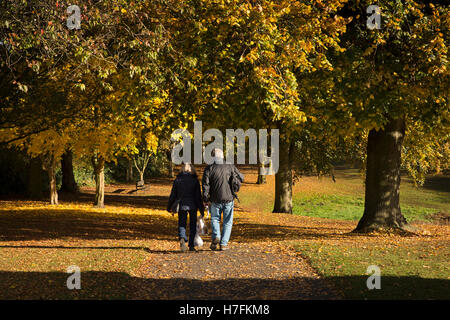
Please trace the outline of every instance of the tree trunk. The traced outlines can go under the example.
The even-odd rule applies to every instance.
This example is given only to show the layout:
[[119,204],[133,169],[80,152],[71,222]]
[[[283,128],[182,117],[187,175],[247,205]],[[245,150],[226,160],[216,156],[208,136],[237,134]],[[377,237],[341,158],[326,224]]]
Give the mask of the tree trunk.
[[50,200],[50,204],[53,205],[57,205],[58,203],[58,197],[56,181],[56,161],[55,157],[52,156],[48,163],[47,167],[47,171],[49,179]]
[[133,161],[130,159],[126,159],[128,160],[127,164],[126,179],[127,182],[132,182],[133,180]]
[[[263,175],[259,174],[259,170],[258,173],[257,184],[266,184],[266,175]],[[264,168],[264,166],[261,162],[260,167],[260,168]]]
[[29,198],[34,200],[38,200],[42,199],[43,194],[42,187],[42,164],[41,159],[37,158],[31,158],[30,160],[28,180],[27,190],[27,194]]
[[278,171],[275,176],[275,202],[274,206],[273,213],[292,213],[292,174],[290,156],[291,147],[290,143],[280,139],[279,151],[279,167]]
[[170,150],[166,152],[166,154],[168,162],[168,175],[171,179],[172,178],[174,177],[174,173],[173,164],[171,157],[171,152]]
[[101,208],[105,207],[104,206],[104,191],[105,187],[104,174],[104,169],[105,161],[103,157],[99,156],[93,161],[94,163],[94,170],[96,186],[96,192],[95,197],[94,206]]
[[138,164],[139,160],[134,159],[134,164],[139,173],[140,179],[139,181],[144,181],[144,178],[145,170],[147,166],[150,159],[150,153],[144,153],[144,154],[141,159],[142,159],[142,169],[140,168]]
[[78,191],[78,187],[75,180],[73,170],[73,158],[72,151],[68,150],[63,154],[61,161],[62,181],[60,192],[61,191],[62,191],[70,193],[77,193]]
[[401,212],[399,198],[401,154],[401,150],[405,132],[405,124],[404,119],[394,119],[389,122],[383,130],[377,131],[373,129],[369,132],[367,150],[367,161],[365,191],[365,204],[364,213],[354,232],[368,232],[379,229],[386,228],[403,228],[408,224]]

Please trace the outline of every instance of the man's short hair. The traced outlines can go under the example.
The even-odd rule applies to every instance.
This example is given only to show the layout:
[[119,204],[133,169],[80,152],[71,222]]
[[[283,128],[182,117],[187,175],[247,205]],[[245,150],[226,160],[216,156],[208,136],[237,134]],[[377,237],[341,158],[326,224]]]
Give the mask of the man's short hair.
[[223,150],[219,148],[215,148],[213,151],[213,157],[224,159],[224,157]]

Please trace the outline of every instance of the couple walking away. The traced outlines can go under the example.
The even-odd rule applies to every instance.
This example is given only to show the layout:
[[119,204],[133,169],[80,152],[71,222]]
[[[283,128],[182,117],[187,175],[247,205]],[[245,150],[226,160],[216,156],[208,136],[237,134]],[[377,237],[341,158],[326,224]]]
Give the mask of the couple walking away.
[[[211,250],[227,250],[232,228],[233,221],[234,199],[237,198],[236,194],[244,177],[234,165],[225,163],[222,149],[214,149],[213,154],[214,158],[214,162],[206,167],[203,174],[202,183],[203,192],[200,191],[200,184],[194,166],[188,163],[182,164],[181,170],[174,181],[169,199],[167,211],[174,213],[178,211],[178,232],[181,251],[187,251],[186,242],[188,242],[189,250],[196,251],[194,244],[194,239],[196,234],[197,216],[197,210],[199,210],[202,217],[204,217],[205,206],[209,206],[211,219],[212,241],[210,246]],[[189,214],[189,240],[186,234],[187,217]],[[221,233],[220,222],[223,213],[223,227]]]

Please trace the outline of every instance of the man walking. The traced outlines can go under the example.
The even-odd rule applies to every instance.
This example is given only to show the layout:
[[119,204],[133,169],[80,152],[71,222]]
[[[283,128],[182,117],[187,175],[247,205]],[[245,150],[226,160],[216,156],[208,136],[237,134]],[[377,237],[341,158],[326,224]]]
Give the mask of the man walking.
[[[233,181],[238,181],[239,186],[244,177],[234,165],[224,163],[223,151],[217,148],[213,150],[214,163],[206,167],[204,171],[202,181],[203,199],[206,203],[210,202],[210,210],[212,230],[212,237],[211,250],[227,250],[233,222],[234,198],[237,197],[232,187]],[[220,225],[220,220],[223,212],[223,228],[221,234]],[[218,248],[219,243],[220,247]]]

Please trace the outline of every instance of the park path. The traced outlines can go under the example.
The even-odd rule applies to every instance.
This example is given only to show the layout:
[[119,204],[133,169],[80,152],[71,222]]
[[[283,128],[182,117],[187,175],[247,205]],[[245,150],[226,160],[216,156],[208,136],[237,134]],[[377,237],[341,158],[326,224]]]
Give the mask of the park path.
[[[261,198],[273,198],[269,193],[273,191],[273,177],[268,177],[267,185],[258,185],[252,182],[257,180],[256,168],[240,168],[247,178],[240,192],[256,195],[248,208],[244,208],[236,203],[232,235],[229,251],[213,251],[209,250],[210,236],[203,237],[204,245],[198,252],[180,252],[176,228],[176,217],[166,221],[171,225],[156,221],[149,223],[153,230],[148,229],[145,234],[160,233],[162,237],[146,244],[148,256],[140,267],[134,271],[130,290],[132,299],[290,299],[340,299],[337,291],[310,266],[306,260],[293,250],[288,242],[325,237],[339,237],[342,233],[352,230],[347,226],[341,231],[342,225],[332,221],[322,222],[318,225],[310,219],[288,214],[274,214],[262,211],[255,201],[261,202]],[[164,211],[172,181],[167,179],[154,180],[144,199],[143,204]],[[142,197],[132,197],[134,203]],[[201,168],[198,174],[201,178]]]
[[180,252],[177,241],[173,241],[165,250],[150,251],[150,255],[135,273],[139,280],[134,285],[132,298],[137,299],[264,299],[335,299],[339,298],[336,290],[329,285],[326,280],[322,279],[301,256],[276,243],[270,242],[265,239],[260,241],[247,241],[238,235],[245,229],[250,231],[251,219],[245,218],[238,218],[234,226],[237,231],[237,242],[231,242],[229,251],[213,251],[209,249],[209,236],[203,237],[205,245],[196,252]]

